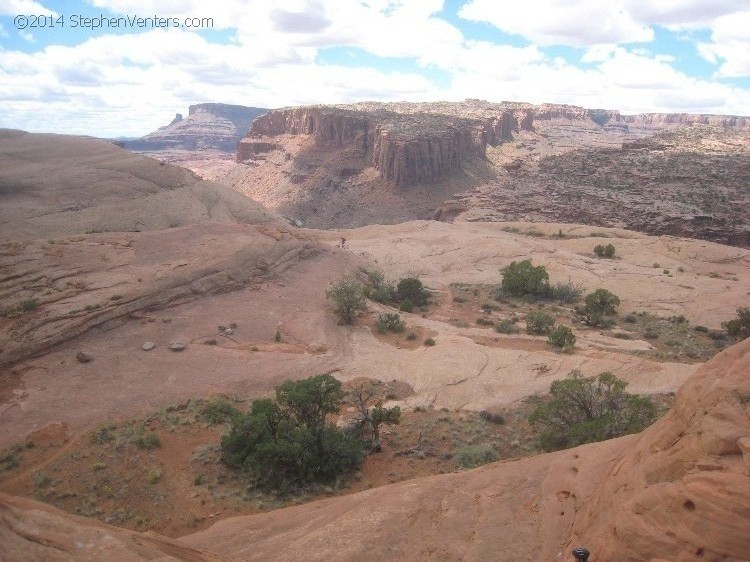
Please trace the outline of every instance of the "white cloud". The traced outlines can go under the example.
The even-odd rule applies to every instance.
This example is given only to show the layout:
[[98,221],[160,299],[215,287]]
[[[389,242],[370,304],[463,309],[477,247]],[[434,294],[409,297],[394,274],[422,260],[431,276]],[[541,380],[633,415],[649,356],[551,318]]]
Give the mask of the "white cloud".
[[33,0],[4,0],[0,5],[0,15],[8,15],[12,16],[19,15],[58,15],[55,11],[47,8],[40,3]]
[[[104,135],[141,135],[163,125],[170,116],[194,103],[210,101],[267,107],[313,103],[336,103],[372,99],[384,101],[480,98],[559,103],[618,109],[628,113],[675,110],[749,114],[750,91],[716,82],[691,78],[673,67],[671,57],[656,54],[658,45],[649,45],[649,50],[626,48],[619,43],[650,37],[650,30],[622,9],[630,0],[617,0],[612,4],[591,0],[568,3],[533,0],[504,9],[505,24],[533,39],[586,46],[581,57],[587,68],[579,68],[559,57],[552,58],[538,45],[519,47],[466,39],[459,28],[440,18],[441,0],[292,0],[275,2],[228,0],[206,4],[203,0],[92,0],[96,7],[120,13],[168,17],[212,16],[217,26],[235,34],[231,44],[211,43],[205,36],[186,30],[152,30],[138,34],[94,37],[74,46],[51,46],[34,53],[3,50],[0,59],[0,126]],[[742,75],[750,66],[744,30],[750,28],[747,19],[726,16],[717,18],[711,41],[700,47],[705,57],[714,59],[725,76]],[[386,69],[389,56],[416,63],[410,73],[323,63],[322,50],[331,47],[352,47],[380,57]],[[489,3],[475,0],[465,6],[471,16],[502,19]],[[440,87],[430,78],[435,68],[450,76],[449,86]]]
[[519,67],[517,75],[510,77],[498,77],[468,69],[456,73],[447,98],[457,100],[469,97],[497,100],[506,99],[536,103],[564,103],[592,108],[618,109],[625,114],[648,112],[676,112],[746,114],[750,101],[750,92],[718,83],[688,77],[657,57],[639,55],[618,47],[596,53],[593,68],[583,69],[557,61],[536,62]]
[[136,35],[106,36],[92,39],[72,47],[54,46],[33,54],[5,50],[0,61],[0,95],[5,111],[0,114],[0,127],[13,127],[36,131],[54,128],[59,132],[96,134],[104,136],[142,135],[164,124],[164,118],[196,102],[211,101],[266,107],[312,103],[340,103],[368,99],[396,100],[415,99],[436,88],[429,80],[417,74],[378,71],[366,68],[353,68],[302,61],[262,65],[268,55],[242,45],[216,45],[193,33],[175,30],[154,30]]
[[662,0],[646,2],[642,0],[623,0],[624,7],[636,21],[647,24],[657,24],[674,29],[683,28],[700,28],[709,27],[712,21],[719,17],[741,11],[750,7],[750,2],[746,0]]
[[554,45],[583,46],[601,44],[644,42],[653,40],[653,30],[634,20],[623,8],[621,0],[524,0],[520,2],[499,2],[495,0],[472,0],[458,11],[461,17],[469,20],[489,23],[506,33],[520,35],[532,42],[541,45]]
[[718,18],[714,24],[710,43],[702,43],[698,45],[699,52],[705,59],[714,64],[720,64],[717,74],[722,77],[745,77],[750,76],[750,10],[742,13]]

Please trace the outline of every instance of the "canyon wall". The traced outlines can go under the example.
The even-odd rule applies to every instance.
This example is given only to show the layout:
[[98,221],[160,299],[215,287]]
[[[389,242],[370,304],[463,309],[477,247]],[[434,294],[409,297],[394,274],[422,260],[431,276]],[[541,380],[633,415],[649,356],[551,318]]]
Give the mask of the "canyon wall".
[[301,107],[268,112],[254,121],[250,133],[237,144],[237,161],[243,162],[253,155],[272,148],[273,142],[268,138],[283,135],[309,135],[314,138],[316,147],[333,150],[348,149],[357,151],[366,158],[388,184],[399,189],[412,185],[434,183],[446,178],[452,172],[460,169],[465,160],[472,158],[485,158],[487,144],[495,144],[512,138],[512,132],[518,128],[518,122],[509,112],[488,120],[472,119],[441,115],[408,115],[391,112],[365,112],[329,107]]
[[471,159],[486,159],[486,147],[512,141],[523,131],[550,135],[564,144],[584,141],[603,146],[619,147],[625,142],[641,138],[667,128],[701,125],[736,128],[750,128],[750,117],[680,114],[645,114],[626,116],[615,110],[592,109],[560,104],[535,105],[511,102],[496,104],[473,99],[457,103],[444,102],[428,103],[363,103],[341,106],[307,106],[274,110],[264,114],[253,121],[249,134],[237,144],[237,161],[242,162],[274,147],[272,137],[283,135],[308,135],[314,138],[315,147],[324,150],[353,150],[359,152],[389,185],[397,189],[403,189],[412,185],[435,183],[445,179]]
[[131,151],[144,152],[171,150],[202,150],[211,149],[233,153],[237,142],[248,132],[252,120],[266,111],[266,109],[216,103],[190,105],[188,117],[183,118],[179,113],[170,124],[138,139],[126,141],[124,147]]

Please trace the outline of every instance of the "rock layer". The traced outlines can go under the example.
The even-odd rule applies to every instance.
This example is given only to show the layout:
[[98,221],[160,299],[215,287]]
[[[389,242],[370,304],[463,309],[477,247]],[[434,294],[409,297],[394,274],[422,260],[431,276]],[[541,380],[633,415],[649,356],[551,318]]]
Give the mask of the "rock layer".
[[234,151],[236,143],[249,130],[252,120],[266,111],[267,109],[217,103],[204,103],[189,106],[189,115],[184,119],[179,112],[170,124],[135,140],[125,141],[124,148],[138,152],[146,152],[172,150],[199,150],[214,149],[227,152]]
[[462,103],[384,104],[363,103],[345,106],[310,106],[273,110],[255,120],[249,134],[237,145],[237,161],[242,163],[261,150],[257,145],[270,146],[270,138],[282,135],[308,135],[313,137],[317,147],[330,150],[353,149],[366,158],[388,184],[400,190],[413,185],[436,183],[446,178],[453,172],[461,169],[465,161],[474,158],[485,159],[488,144],[494,146],[511,140],[522,131],[533,131],[553,123],[568,122],[588,131],[589,135],[616,134],[615,144],[627,138],[638,137],[662,128],[700,124],[736,128],[750,128],[750,119],[742,117],[680,114],[647,114],[624,116],[614,110],[588,109],[573,106],[552,104],[535,105],[509,102],[494,104],[477,100],[468,100]]

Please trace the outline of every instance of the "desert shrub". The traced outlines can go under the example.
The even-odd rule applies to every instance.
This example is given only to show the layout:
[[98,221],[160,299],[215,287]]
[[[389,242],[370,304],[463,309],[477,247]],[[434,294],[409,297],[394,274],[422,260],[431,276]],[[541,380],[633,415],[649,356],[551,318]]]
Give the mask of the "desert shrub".
[[135,437],[134,442],[137,448],[142,449],[151,449],[160,448],[161,444],[159,436],[156,433],[150,432],[148,433],[140,433]]
[[490,326],[494,325],[494,321],[490,318],[484,317],[479,317],[475,320],[477,325],[486,326]]
[[594,247],[594,252],[597,256],[606,258],[610,258],[614,257],[616,249],[613,244],[610,243],[605,246],[600,244]]
[[383,303],[392,299],[395,289],[392,284],[387,282],[384,273],[378,270],[366,271],[369,285],[364,287],[364,289],[370,289],[364,291],[367,298],[371,298],[374,302]]
[[605,317],[615,315],[621,299],[606,289],[598,289],[587,295],[584,300],[585,306],[577,308],[577,311],[587,325],[592,326],[608,327],[614,324],[614,321]]
[[548,336],[548,343],[553,347],[567,352],[573,350],[575,344],[576,338],[571,328],[567,326],[560,325],[550,332]]
[[499,413],[491,412],[487,410],[482,410],[480,413],[480,418],[485,421],[501,425],[505,423],[505,419],[503,415]]
[[102,424],[93,431],[90,437],[90,442],[93,444],[104,444],[114,440],[115,436],[113,432],[116,426],[109,424]]
[[527,314],[525,318],[526,324],[526,333],[536,335],[548,334],[551,330],[555,323],[554,318],[548,314],[540,311],[535,311]]
[[496,323],[495,330],[500,333],[507,334],[518,333],[519,329],[513,321],[509,319],[503,319]]
[[737,318],[727,321],[722,323],[722,327],[726,330],[729,335],[740,340],[750,337],[750,308],[746,307],[741,307],[737,309]]
[[633,313],[630,313],[624,317],[623,320],[624,322],[633,324],[638,322],[637,321],[637,315]]
[[156,484],[163,478],[163,473],[160,469],[156,468],[151,470],[147,476],[147,480],[149,484]]
[[488,313],[490,313],[499,309],[500,308],[496,305],[492,303],[488,302],[482,304],[480,308],[483,312]]
[[386,284],[386,280],[385,275],[382,271],[378,270],[371,270],[367,271],[366,270],[367,280],[370,286],[374,289],[376,289]]
[[210,424],[219,424],[230,420],[240,412],[227,400],[219,397],[208,400],[203,406],[200,411],[201,416]]
[[453,457],[459,467],[463,469],[468,469],[476,467],[499,460],[499,454],[491,444],[485,443],[481,444],[476,444],[464,445],[453,450]]
[[503,291],[508,294],[516,296],[530,295],[533,296],[546,296],[550,294],[549,280],[549,276],[544,266],[533,266],[530,260],[526,260],[519,262],[514,261],[503,270],[501,286]]
[[560,303],[571,303],[578,302],[581,298],[583,294],[583,284],[576,284],[570,281],[563,283],[556,283],[551,288],[551,294],[552,298]]
[[398,313],[384,313],[379,315],[376,325],[377,330],[382,333],[389,331],[397,333],[403,332],[406,326],[406,324]]
[[402,302],[406,300],[410,300],[413,306],[422,306],[428,303],[429,294],[425,289],[421,281],[418,278],[412,277],[400,279],[396,289],[396,296],[399,301]]
[[411,313],[413,310],[413,304],[411,300],[409,299],[405,299],[400,305],[399,310],[403,312]]
[[391,299],[394,291],[393,285],[382,285],[376,288],[371,291],[371,297],[373,301],[380,303],[384,303]]
[[359,426],[360,434],[364,441],[370,444],[373,451],[377,452],[381,451],[380,429],[381,425],[395,425],[400,423],[401,411],[399,406],[388,408],[383,407],[382,400],[378,399],[377,385],[370,383],[360,383],[350,392],[355,406],[359,413]]
[[8,449],[0,451],[0,472],[9,471],[19,466],[21,461],[20,453],[21,451],[21,445],[16,445]]
[[550,397],[538,405],[529,418],[532,425],[539,433],[540,443],[545,450],[556,450],[607,439],[641,431],[655,420],[657,414],[655,405],[646,397],[631,395],[625,392],[627,383],[606,372],[594,377],[584,377],[580,371],[574,369],[565,380],[554,381],[550,388]]
[[344,323],[348,324],[352,324],[358,312],[366,310],[366,300],[364,296],[362,284],[353,279],[343,279],[335,284],[326,292],[326,296],[334,302],[336,312]]
[[340,475],[354,468],[361,460],[362,444],[354,435],[340,430],[326,421],[328,416],[339,411],[343,403],[344,393],[340,382],[330,375],[318,375],[297,381],[287,381],[276,387],[276,400],[260,399],[253,402],[248,413],[234,417],[230,432],[221,439],[222,459],[229,466],[242,467],[253,475],[259,484],[283,491],[292,486],[305,485],[314,482],[330,482]]
[[29,312],[35,310],[39,304],[37,298],[30,298],[22,301],[20,305],[20,309],[24,312]]
[[430,338],[426,338],[423,343],[424,343],[425,346],[432,346],[436,345],[436,341],[433,338],[429,337]]
[[407,340],[412,341],[416,340],[418,336],[417,335],[416,333],[412,332],[410,332],[406,337]]

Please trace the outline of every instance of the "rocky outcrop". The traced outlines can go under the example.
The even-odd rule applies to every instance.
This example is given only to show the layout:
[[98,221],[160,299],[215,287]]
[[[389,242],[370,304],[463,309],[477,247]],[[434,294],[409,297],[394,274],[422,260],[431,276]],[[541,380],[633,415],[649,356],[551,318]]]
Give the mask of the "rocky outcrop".
[[125,148],[138,152],[146,152],[170,150],[201,150],[212,149],[233,153],[237,142],[249,129],[253,119],[267,111],[266,109],[216,103],[190,105],[188,117],[184,118],[178,113],[170,124],[138,139],[126,141]]
[[267,138],[284,134],[313,136],[319,148],[337,150],[346,148],[356,150],[368,159],[388,184],[396,188],[403,188],[411,185],[434,183],[445,178],[453,171],[460,169],[464,160],[473,157],[484,158],[487,144],[498,142],[502,136],[508,137],[514,121],[502,117],[484,124],[481,120],[433,115],[408,115],[389,111],[365,112],[335,107],[312,106],[271,111],[255,120],[249,135],[237,145],[237,159],[242,162],[272,144]]
[[0,560],[7,562],[42,562],[99,561],[178,560],[188,562],[219,562],[224,559],[200,550],[186,547],[174,540],[152,533],[140,533],[106,525],[94,520],[72,515],[40,502],[0,493]]
[[490,103],[479,100],[468,100],[460,103],[363,103],[341,106],[307,106],[270,111],[254,121],[250,133],[237,144],[237,161],[242,162],[272,148],[273,138],[282,135],[308,135],[314,138],[316,147],[322,150],[355,150],[365,158],[388,184],[401,190],[412,185],[437,183],[463,167],[468,160],[486,158],[486,147],[514,140],[521,131],[542,132],[556,142],[565,143],[568,138],[577,138],[598,146],[619,146],[622,142],[639,138],[665,128],[695,125],[708,125],[738,128],[750,127],[750,119],[742,117],[678,114],[646,114],[624,117],[617,110],[592,109],[560,104],[535,105],[514,102]]
[[231,559],[256,560],[283,559],[330,560],[484,560],[507,561],[571,560],[570,549],[583,545],[592,552],[591,560],[625,562],[710,560],[747,561],[750,550],[750,396],[750,340],[730,348],[701,367],[679,393],[673,410],[641,434],[516,461],[496,463],[471,471],[429,477],[259,515],[225,519],[205,531],[179,539],[184,545],[208,549]]
[[[307,241],[279,232],[273,238],[266,233],[286,229],[282,220],[251,200],[225,186],[199,180],[189,171],[122,150],[98,139],[25,133],[20,135],[0,135],[0,273],[0,369],[51,348],[102,324],[121,321],[150,307],[236,290],[285,268],[303,254],[308,255]],[[175,271],[154,276],[142,271],[144,256],[160,256],[165,260],[186,260]],[[223,253],[211,250],[200,256],[200,243],[218,247],[219,242],[207,243],[206,237],[222,240]],[[120,298],[111,300],[103,288],[115,284]],[[101,288],[96,304],[86,301]],[[110,274],[118,281],[106,280]]]

